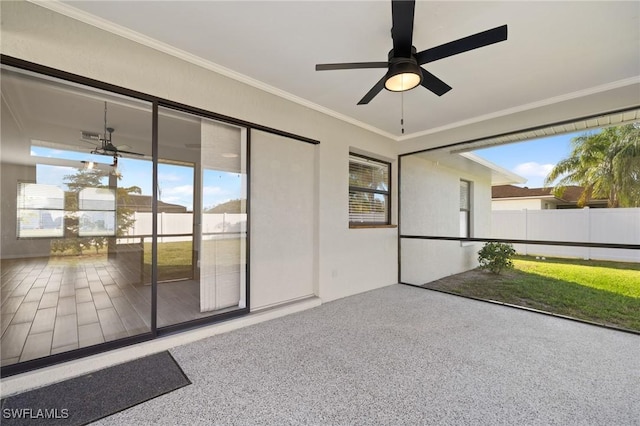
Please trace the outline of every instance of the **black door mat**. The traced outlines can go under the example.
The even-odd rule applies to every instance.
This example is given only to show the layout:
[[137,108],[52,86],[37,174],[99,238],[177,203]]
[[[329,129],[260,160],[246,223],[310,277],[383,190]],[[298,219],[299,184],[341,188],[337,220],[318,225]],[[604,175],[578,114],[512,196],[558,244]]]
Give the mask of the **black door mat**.
[[6,398],[1,400],[0,424],[5,425],[83,425],[116,413],[159,396],[183,387],[191,383],[169,352],[165,351],[65,381]]

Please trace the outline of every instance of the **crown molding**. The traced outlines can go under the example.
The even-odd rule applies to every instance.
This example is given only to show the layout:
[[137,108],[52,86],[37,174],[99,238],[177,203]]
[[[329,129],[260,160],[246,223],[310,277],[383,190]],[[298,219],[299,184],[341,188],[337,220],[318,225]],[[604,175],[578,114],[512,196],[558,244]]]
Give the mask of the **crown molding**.
[[385,137],[394,141],[398,140],[397,136],[383,130],[307,100],[220,65],[137,32],[86,12],[58,0],[26,0],[32,3],[73,19],[119,36],[211,71],[300,105]]
[[397,142],[402,142],[441,132],[546,106],[604,92],[622,87],[640,83],[640,75],[594,87],[565,94],[483,115],[418,132],[400,136],[388,132],[297,96],[290,93],[187,52],[81,10],[58,0],[26,0],[32,3],[73,19],[122,37],[158,51],[172,56],[258,89],[366,130]]
[[510,108],[492,113],[479,116],[419,132],[395,138],[398,142],[410,140],[420,137],[425,136],[460,127],[510,115],[513,114],[551,105],[562,102],[580,98],[635,84],[640,84],[640,76],[635,76],[630,78],[625,79],[586,89],[569,93],[554,97]]

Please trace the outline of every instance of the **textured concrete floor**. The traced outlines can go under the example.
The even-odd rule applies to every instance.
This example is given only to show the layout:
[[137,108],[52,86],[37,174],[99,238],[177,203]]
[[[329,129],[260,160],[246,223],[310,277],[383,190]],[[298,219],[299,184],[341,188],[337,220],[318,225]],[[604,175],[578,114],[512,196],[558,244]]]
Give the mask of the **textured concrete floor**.
[[640,422],[640,336],[633,335],[561,319],[411,287],[396,285],[325,304],[318,308],[256,325],[177,348],[171,351],[193,384],[105,419],[99,424],[315,424],[347,425],[485,424],[632,425]]

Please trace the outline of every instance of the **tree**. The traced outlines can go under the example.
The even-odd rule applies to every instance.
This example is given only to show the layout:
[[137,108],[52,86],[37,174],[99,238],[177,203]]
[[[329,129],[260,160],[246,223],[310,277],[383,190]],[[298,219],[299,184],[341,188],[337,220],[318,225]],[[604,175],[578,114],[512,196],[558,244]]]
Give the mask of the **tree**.
[[[97,254],[100,249],[108,245],[108,239],[113,237],[95,236],[79,237],[79,219],[77,213],[79,209],[79,194],[82,189],[89,188],[107,188],[111,186],[103,184],[103,179],[107,176],[103,171],[96,169],[87,169],[79,168],[74,175],[64,175],[63,180],[69,189],[65,193],[65,238],[53,241],[50,248],[54,252],[64,252],[69,251],[74,254],[82,254],[85,249],[94,248]],[[125,206],[130,194],[141,194],[141,189],[136,186],[124,188],[117,188],[116,193],[117,206],[116,211],[116,236],[122,236],[134,224],[133,212]],[[118,175],[115,179],[122,179]]]
[[545,180],[545,186],[551,186],[557,180],[554,190],[554,195],[561,197],[567,185],[581,185],[584,189],[578,202],[578,206],[584,206],[591,198],[607,198],[609,207],[640,207],[640,122],[616,127],[608,127],[596,133],[590,133],[581,135],[572,139],[572,151],[569,157],[560,161],[552,170]]

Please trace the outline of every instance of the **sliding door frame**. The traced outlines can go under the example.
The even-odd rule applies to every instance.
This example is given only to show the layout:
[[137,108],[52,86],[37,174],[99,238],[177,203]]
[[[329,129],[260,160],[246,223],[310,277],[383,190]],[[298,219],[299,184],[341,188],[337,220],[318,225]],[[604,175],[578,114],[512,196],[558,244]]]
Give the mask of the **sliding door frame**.
[[[151,298],[151,324],[150,331],[137,335],[77,349],[24,362],[1,367],[0,376],[5,377],[115,349],[151,340],[161,336],[218,322],[248,314],[250,310],[250,269],[251,179],[251,130],[258,130],[292,139],[300,142],[318,145],[319,141],[314,139],[231,117],[158,97],[134,90],[93,79],[2,54],[0,54],[0,64],[17,69],[50,77],[104,91],[126,96],[150,103],[152,110],[152,193],[152,260],[151,277],[152,281]],[[246,209],[247,221],[245,254],[246,258],[245,307],[199,319],[159,328],[157,322],[158,306],[158,296],[157,281],[158,277],[157,264],[158,248],[157,244],[158,180],[158,115],[160,107],[176,110],[239,127],[246,128],[246,152],[247,194]]]

